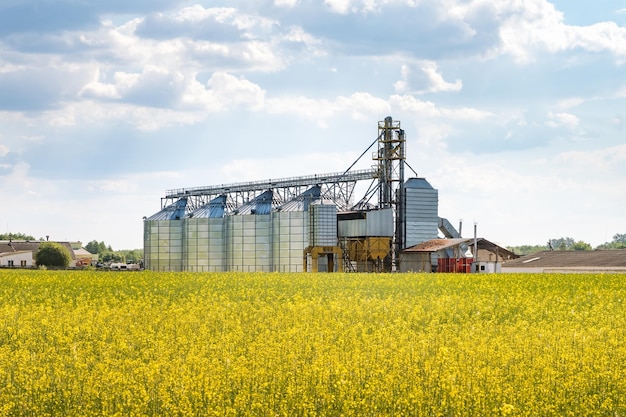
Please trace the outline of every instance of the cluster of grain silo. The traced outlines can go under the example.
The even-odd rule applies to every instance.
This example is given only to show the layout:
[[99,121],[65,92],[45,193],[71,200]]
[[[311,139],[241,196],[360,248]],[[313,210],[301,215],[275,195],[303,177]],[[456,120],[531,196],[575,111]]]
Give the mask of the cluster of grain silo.
[[218,196],[195,210],[189,210],[187,198],[181,198],[154,215],[144,220],[144,244],[146,268],[153,270],[170,271],[284,271],[298,272],[303,270],[302,261],[303,251],[308,243],[308,223],[305,217],[310,203],[319,197],[319,187],[313,187],[303,195],[281,206],[281,210],[273,210],[273,193],[269,190],[260,194],[250,201],[232,210],[227,209],[227,199],[225,195]]
[[[147,269],[159,271],[235,271],[256,272],[355,271],[386,271],[399,270],[399,252],[406,247],[438,237],[438,192],[423,178],[404,179],[405,151],[404,132],[397,121],[387,118],[379,124],[379,135],[371,146],[378,145],[373,158],[376,164],[373,169],[213,186],[168,190],[162,201],[162,210],[144,220],[144,262]],[[354,190],[356,182],[370,180],[376,186],[355,204]]]

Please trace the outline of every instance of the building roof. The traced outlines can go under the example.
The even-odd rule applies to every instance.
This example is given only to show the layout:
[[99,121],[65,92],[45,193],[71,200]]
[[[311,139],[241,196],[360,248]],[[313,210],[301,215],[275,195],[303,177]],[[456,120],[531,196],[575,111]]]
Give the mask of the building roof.
[[[40,244],[45,242],[39,241],[9,241],[5,240],[0,242],[0,253],[12,253],[16,252],[29,251],[34,253],[38,251]],[[57,242],[66,248],[70,254],[72,259],[74,260],[76,259],[74,251],[71,244],[68,242]]]
[[74,252],[75,256],[80,257],[95,257],[97,260],[98,254],[93,254],[85,249],[83,248],[78,248],[80,249],[75,249]]
[[22,251],[10,252],[0,253],[0,257],[7,257],[20,254],[31,254],[32,256],[33,251],[29,250],[27,251]]
[[544,251],[521,257],[517,259],[509,260],[503,263],[503,268],[604,268],[626,268],[626,248],[619,250],[605,250],[583,251]]
[[0,253],[6,253],[26,251],[36,252],[38,249],[41,242],[37,241],[8,241],[0,241]]
[[434,252],[465,243],[469,241],[473,241],[473,239],[455,238],[457,239],[434,239],[422,242],[404,250],[404,252]]
[[[472,247],[474,242],[474,238],[440,238],[422,242],[404,250],[405,253],[428,252],[435,252],[458,246],[465,244],[469,247]],[[483,238],[477,238],[476,241],[479,250],[486,250],[490,252],[497,253],[504,258],[513,258],[518,257],[514,253],[505,248]]]
[[404,188],[421,189],[423,189],[434,190],[434,189],[430,183],[424,178],[410,178],[404,183]]

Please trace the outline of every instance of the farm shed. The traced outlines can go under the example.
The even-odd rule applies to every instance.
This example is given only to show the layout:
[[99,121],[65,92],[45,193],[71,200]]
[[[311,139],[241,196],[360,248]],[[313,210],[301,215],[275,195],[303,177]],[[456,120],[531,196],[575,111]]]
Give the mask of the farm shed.
[[502,272],[527,272],[532,273],[555,272],[582,273],[611,273],[615,272],[626,273],[626,249],[621,250],[568,251],[544,251],[514,259],[505,261],[502,266]]
[[74,256],[76,259],[76,265],[79,266],[95,265],[98,262],[99,256],[98,254],[93,254],[81,247],[74,249]]
[[[401,254],[402,272],[412,271],[417,272],[499,272],[500,265],[504,260],[516,258],[515,254],[507,249],[483,238],[451,238],[449,239],[434,239],[423,242],[406,249]],[[476,244],[478,256],[474,259],[475,249]]]

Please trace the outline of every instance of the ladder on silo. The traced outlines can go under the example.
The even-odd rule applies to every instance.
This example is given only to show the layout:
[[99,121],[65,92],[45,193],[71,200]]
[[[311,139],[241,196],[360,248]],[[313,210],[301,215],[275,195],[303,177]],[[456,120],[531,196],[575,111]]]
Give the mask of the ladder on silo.
[[342,252],[342,256],[343,260],[344,268],[343,267],[344,272],[357,272],[357,271],[352,262],[349,256],[346,245],[345,246],[345,241],[340,241],[339,244],[340,249],[341,248]]

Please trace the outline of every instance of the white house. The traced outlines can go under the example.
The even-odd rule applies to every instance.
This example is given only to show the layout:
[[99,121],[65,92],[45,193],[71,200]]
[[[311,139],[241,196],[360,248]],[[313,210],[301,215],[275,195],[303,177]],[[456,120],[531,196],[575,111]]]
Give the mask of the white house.
[[28,268],[33,266],[33,252],[28,250],[21,251],[0,253],[0,267],[15,267]]

